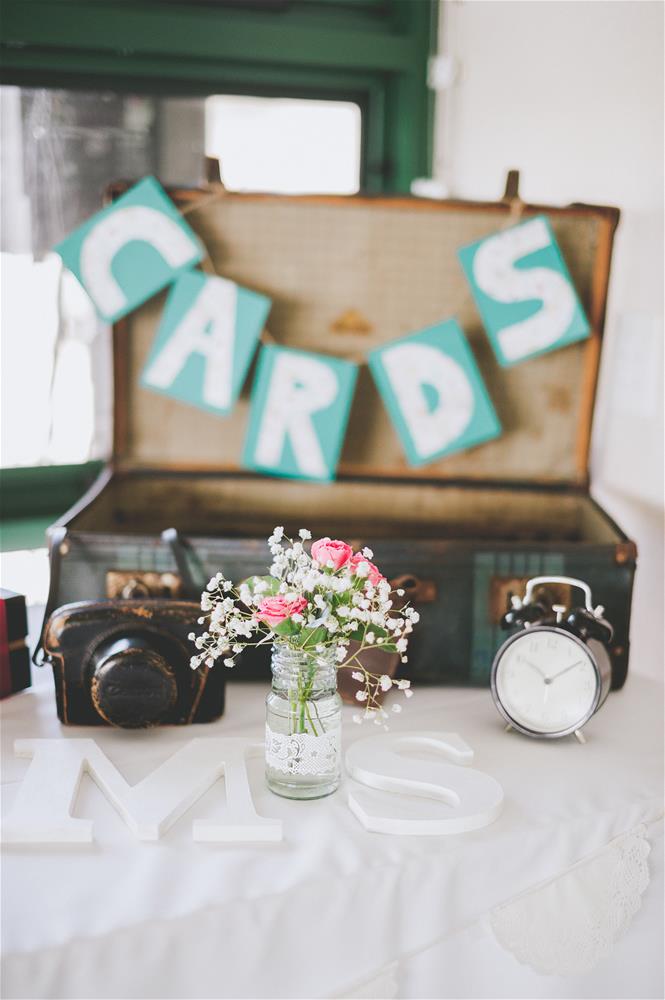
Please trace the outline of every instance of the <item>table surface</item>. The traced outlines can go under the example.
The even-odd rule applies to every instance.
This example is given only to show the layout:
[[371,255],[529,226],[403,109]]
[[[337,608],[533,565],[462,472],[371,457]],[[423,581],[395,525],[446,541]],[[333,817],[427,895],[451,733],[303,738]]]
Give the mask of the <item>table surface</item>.
[[[474,766],[498,778],[506,793],[503,814],[490,826],[467,834],[434,837],[373,834],[364,830],[347,807],[348,776],[333,797],[304,803],[281,799],[264,788],[261,760],[249,760],[249,776],[257,813],[283,819],[284,840],[275,844],[196,844],[190,837],[194,819],[218,817],[224,810],[223,781],[216,784],[156,843],[138,842],[88,776],[84,777],[73,814],[95,820],[95,844],[3,847],[4,997],[330,997],[341,996],[500,997],[662,997],[662,866],[659,846],[650,853],[651,880],[640,911],[607,957],[591,973],[575,976],[540,976],[498,945],[487,919],[493,908],[556,876],[625,832],[644,824],[651,843],[658,846],[663,805],[663,689],[654,682],[632,675],[623,691],[613,694],[585,730],[589,741],[535,741],[505,731],[487,690],[419,688],[391,723],[393,731],[424,729],[459,733],[475,751]],[[62,727],[57,720],[50,672],[44,669],[32,689],[6,700],[2,705],[3,805],[7,811],[30,761],[14,757],[13,744],[17,738],[93,737],[130,784],[139,781],[193,736],[262,736],[265,690],[259,685],[229,684],[225,717],[210,725],[133,732],[102,728]],[[352,723],[353,708],[343,708],[343,738],[346,744],[371,732]]]

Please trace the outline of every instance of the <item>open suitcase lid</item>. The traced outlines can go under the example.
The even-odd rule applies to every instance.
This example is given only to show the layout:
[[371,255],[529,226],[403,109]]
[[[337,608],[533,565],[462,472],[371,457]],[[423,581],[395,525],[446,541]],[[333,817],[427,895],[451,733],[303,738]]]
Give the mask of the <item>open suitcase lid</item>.
[[[406,197],[240,195],[223,192],[183,190],[169,192],[209,251],[206,268],[273,299],[267,327],[275,343],[358,361],[376,346],[455,316],[468,338],[504,430],[499,438],[416,469],[410,467],[366,365],[361,367],[337,476],[384,478],[584,485],[588,482],[588,452],[614,233],[619,219],[618,209],[584,205],[556,208],[523,204],[514,198],[495,203],[426,200]],[[593,331],[588,339],[505,369],[497,363],[457,257],[457,249],[532,215],[547,214]],[[253,367],[233,414],[221,418],[141,387],[139,380],[164,305],[164,292],[125,318],[114,328],[115,409],[114,460],[117,467],[233,472],[241,469],[240,457],[246,432]],[[120,194],[127,185],[115,185],[111,194]]]

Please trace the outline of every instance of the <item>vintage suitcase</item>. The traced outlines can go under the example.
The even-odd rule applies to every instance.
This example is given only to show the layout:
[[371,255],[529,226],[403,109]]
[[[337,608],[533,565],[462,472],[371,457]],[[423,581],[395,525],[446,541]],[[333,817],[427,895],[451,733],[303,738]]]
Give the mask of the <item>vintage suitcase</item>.
[[[406,198],[256,196],[181,189],[170,193],[209,250],[205,267],[273,298],[266,336],[278,343],[358,359],[374,346],[455,315],[469,339],[504,428],[502,437],[417,470],[409,467],[366,367],[361,369],[337,482],[327,485],[266,478],[240,469],[252,372],[233,415],[221,419],[140,387],[139,378],[165,299],[160,294],[114,328],[115,430],[112,462],[83,500],[51,529],[53,569],[49,607],[82,599],[163,594],[181,598],[198,592],[218,568],[237,580],[264,570],[268,555],[265,539],[276,523],[371,545],[383,571],[404,586],[422,615],[402,674],[420,682],[486,685],[494,652],[502,640],[498,623],[509,595],[535,574],[564,575],[585,579],[616,629],[612,649],[614,688],[622,687],[627,672],[631,597],[636,547],[589,496],[587,460],[613,240],[620,213],[614,208],[581,205],[559,208],[525,205],[516,196],[488,204]],[[538,212],[549,217],[593,329],[590,339],[504,370],[497,365],[456,257],[457,248]],[[246,652],[233,678],[266,677],[267,653]]]

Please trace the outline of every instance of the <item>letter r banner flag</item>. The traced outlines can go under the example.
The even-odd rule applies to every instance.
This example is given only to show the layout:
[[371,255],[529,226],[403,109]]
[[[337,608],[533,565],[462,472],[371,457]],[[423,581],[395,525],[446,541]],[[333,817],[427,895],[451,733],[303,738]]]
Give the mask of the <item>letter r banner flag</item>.
[[244,467],[272,475],[328,482],[334,478],[348,421],[357,374],[357,365],[345,360],[271,345],[262,347],[252,393],[249,423],[242,463]]

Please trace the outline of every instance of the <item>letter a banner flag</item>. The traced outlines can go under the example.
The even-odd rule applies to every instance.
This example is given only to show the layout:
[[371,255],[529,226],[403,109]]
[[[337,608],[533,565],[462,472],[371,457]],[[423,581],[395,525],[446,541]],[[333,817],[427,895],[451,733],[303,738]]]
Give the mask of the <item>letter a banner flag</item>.
[[244,288],[227,279],[193,271],[180,276],[170,290],[162,318],[141,379],[142,386],[216,414],[227,415],[232,411],[242,387],[272,302],[268,297]]
[[101,318],[111,324],[126,315],[174,280],[179,274],[200,262],[204,255],[204,248],[157,181],[147,176],[110,205],[93,216],[54,248],[67,268],[74,274],[88,294]]
[[424,465],[444,456],[479,444],[500,435],[501,427],[469,345],[457,322],[452,319],[376,349],[369,354],[370,370],[393,422],[409,462],[413,466]]
[[538,216],[458,250],[458,255],[498,362],[505,367],[584,339],[589,336],[590,328],[548,219],[543,216]]
[[243,457],[243,466],[256,471],[279,476],[328,482],[334,478],[348,421],[358,366],[352,362],[322,355],[269,345],[261,349],[252,394],[249,423]]

